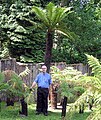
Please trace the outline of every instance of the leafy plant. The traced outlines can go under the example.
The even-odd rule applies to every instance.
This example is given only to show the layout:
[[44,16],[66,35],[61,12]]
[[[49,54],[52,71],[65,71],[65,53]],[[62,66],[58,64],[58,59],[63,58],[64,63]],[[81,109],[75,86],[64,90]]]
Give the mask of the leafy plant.
[[68,96],[66,97],[71,98],[76,91],[82,91],[81,94],[84,92],[84,89],[81,85],[81,88],[78,84],[78,87],[75,83],[75,81],[76,81],[81,77],[84,75],[79,71],[78,71],[72,67],[67,67],[63,70],[61,70],[55,66],[52,66],[51,69],[51,73],[53,82],[56,83],[57,82],[59,86],[59,91],[57,92],[60,92],[62,96]]
[[2,84],[5,85],[9,86],[5,88],[5,93],[7,97],[12,98],[17,97],[22,98],[22,97],[26,98],[30,93],[29,87],[23,82],[22,77],[24,77],[29,74],[30,71],[27,66],[26,69],[18,75],[18,73],[17,75],[14,71],[10,70],[3,71],[0,76],[1,76],[0,79],[2,82],[0,84],[0,88],[3,87]]
[[92,98],[93,96],[94,102],[93,112],[88,116],[87,120],[97,120],[101,118],[101,105],[100,107],[101,99],[101,65],[97,58],[96,58],[91,55],[87,55],[86,53],[87,59],[88,57],[88,62],[91,68],[92,68],[92,71],[93,75],[91,76],[86,76],[81,78],[83,79],[80,79],[76,82],[79,82],[79,84],[83,85],[87,90],[79,97],[77,101],[75,101],[75,103],[70,107],[70,111],[74,110],[73,109],[75,110],[76,106],[78,106],[78,105],[87,101],[87,97],[91,97]]

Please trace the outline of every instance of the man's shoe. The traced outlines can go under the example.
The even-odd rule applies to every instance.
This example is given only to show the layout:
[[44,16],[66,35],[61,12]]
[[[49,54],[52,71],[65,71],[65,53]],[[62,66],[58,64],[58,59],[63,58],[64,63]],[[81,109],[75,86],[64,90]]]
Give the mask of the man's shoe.
[[42,114],[39,112],[34,113],[37,115]]
[[45,116],[48,116],[48,113],[44,113]]

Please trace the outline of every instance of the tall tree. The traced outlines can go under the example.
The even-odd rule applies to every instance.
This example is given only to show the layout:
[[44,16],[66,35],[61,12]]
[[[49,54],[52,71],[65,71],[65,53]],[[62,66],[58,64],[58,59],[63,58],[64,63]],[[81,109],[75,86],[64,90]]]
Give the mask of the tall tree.
[[[35,5],[40,6],[40,0],[39,1],[39,2],[32,1],[26,0],[16,0],[18,1],[13,0],[9,1],[10,0],[1,0],[0,3],[0,37],[1,47],[1,51],[4,51],[6,47],[8,48],[10,55],[10,56],[15,58],[19,61],[28,62],[41,62],[43,61],[43,57],[45,49],[45,42],[44,40],[45,36],[45,32],[39,29],[36,29],[36,25],[33,23],[38,22],[40,22],[35,18],[35,14],[31,13],[32,6]],[[34,22],[30,21],[33,20]],[[2,58],[1,55],[0,58]],[[41,43],[41,47],[40,45]],[[16,49],[17,47],[17,51]]]
[[[47,72],[49,72],[50,68],[52,53],[53,42],[55,30],[60,30],[60,26],[62,21],[65,17],[67,15],[66,12],[70,10],[70,8],[60,7],[61,6],[56,6],[52,3],[50,2],[46,7],[45,9],[44,9],[34,6],[32,10],[36,13],[37,17],[40,19],[43,24],[47,29],[46,44],[45,59],[45,63],[48,69],[47,68]],[[64,32],[62,31],[61,31],[62,33]]]

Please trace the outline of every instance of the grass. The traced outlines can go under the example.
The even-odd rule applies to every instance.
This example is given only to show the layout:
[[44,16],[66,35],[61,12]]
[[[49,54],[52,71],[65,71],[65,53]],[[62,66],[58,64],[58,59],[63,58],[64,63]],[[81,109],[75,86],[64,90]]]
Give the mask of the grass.
[[[0,114],[0,120],[61,120],[61,110],[56,110],[58,111],[52,110],[54,111],[49,111],[49,115],[47,116],[42,115],[44,114],[36,115],[35,114],[35,105],[33,105],[33,104],[28,106],[28,116],[27,117],[23,117],[19,115],[19,110],[20,110],[19,106],[11,107],[12,106],[8,107],[5,107],[4,103],[2,106],[2,108]],[[87,116],[91,113],[87,112],[83,114],[76,113],[72,115],[71,120],[86,120]],[[68,116],[67,115],[66,120],[68,120]]]
[[66,120],[81,120],[86,120],[87,118],[90,114],[90,112],[86,112],[82,114],[76,112],[72,115],[71,119],[70,118],[68,119],[68,118],[68,114],[66,118],[67,118]]

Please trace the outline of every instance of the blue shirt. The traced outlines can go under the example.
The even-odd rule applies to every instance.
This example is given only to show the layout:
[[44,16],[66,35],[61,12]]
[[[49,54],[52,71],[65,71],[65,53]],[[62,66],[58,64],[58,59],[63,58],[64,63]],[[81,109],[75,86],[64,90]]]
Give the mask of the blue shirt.
[[50,74],[46,73],[39,73],[36,78],[35,81],[37,83],[38,87],[46,88],[50,88],[49,87],[52,82]]

